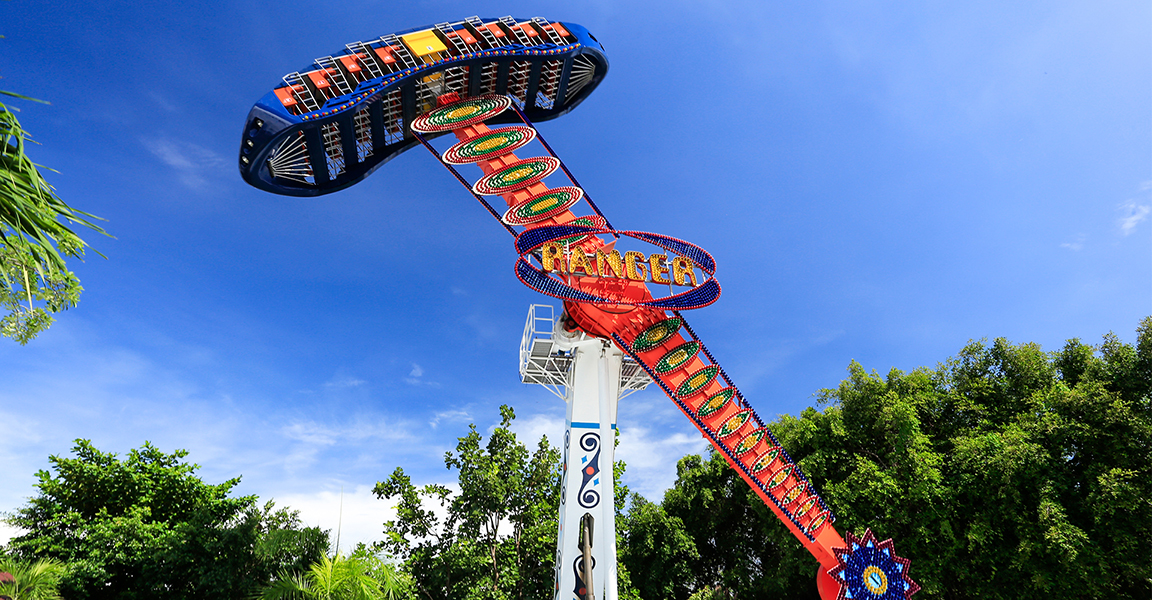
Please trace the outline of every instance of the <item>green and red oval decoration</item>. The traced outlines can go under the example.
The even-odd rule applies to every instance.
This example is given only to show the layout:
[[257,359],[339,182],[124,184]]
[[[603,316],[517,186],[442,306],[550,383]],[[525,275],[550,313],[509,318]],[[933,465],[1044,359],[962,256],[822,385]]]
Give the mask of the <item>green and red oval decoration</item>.
[[801,482],[789,489],[780,500],[781,504],[785,506],[789,505],[797,499],[803,492],[806,487],[805,483]]
[[536,136],[535,129],[525,126],[512,126],[504,128],[495,129],[468,140],[457,143],[444,152],[442,158],[446,163],[458,165],[468,164],[496,158],[505,154],[509,154],[531,142]]
[[753,431],[744,437],[733,451],[734,457],[741,457],[754,449],[764,438],[766,433],[766,429],[761,428]]
[[563,213],[582,199],[583,195],[583,189],[572,186],[554,188],[534,196],[512,207],[503,215],[502,220],[507,224],[517,226],[523,226],[539,222]]
[[697,412],[700,417],[707,417],[719,411],[730,401],[736,391],[732,388],[726,388],[709,397],[699,409]]
[[771,467],[779,459],[782,449],[780,446],[774,446],[761,455],[753,465],[751,469],[753,473],[758,473]]
[[700,369],[695,372],[677,388],[676,395],[683,399],[688,398],[700,392],[708,385],[715,380],[719,372],[719,365],[709,365]]
[[678,332],[682,325],[682,319],[678,318],[669,318],[658,322],[649,327],[640,333],[631,344],[633,351],[638,352],[644,352],[657,347],[668,341]]
[[667,374],[686,365],[690,360],[696,356],[700,349],[700,343],[695,341],[690,341],[675,347],[666,354],[657,363],[654,368],[658,374]]
[[539,182],[557,170],[560,166],[560,161],[553,157],[536,157],[520,160],[485,176],[474,184],[473,191],[480,195],[498,195],[521,190]]
[[811,510],[817,503],[817,496],[811,496],[805,501],[793,512],[796,517],[801,517]]
[[804,532],[810,535],[815,535],[827,523],[830,516],[830,511],[825,510],[814,518],[808,525]]
[[483,121],[496,116],[511,107],[512,103],[510,98],[506,96],[485,95],[468,99],[443,107],[431,111],[415,118],[412,123],[412,129],[420,133],[440,133],[477,124]]
[[795,465],[789,464],[777,470],[766,484],[767,489],[771,491],[784,483],[792,473]]
[[745,409],[738,412],[725,421],[717,433],[718,439],[723,439],[731,436],[741,429],[749,420],[751,416],[751,409]]

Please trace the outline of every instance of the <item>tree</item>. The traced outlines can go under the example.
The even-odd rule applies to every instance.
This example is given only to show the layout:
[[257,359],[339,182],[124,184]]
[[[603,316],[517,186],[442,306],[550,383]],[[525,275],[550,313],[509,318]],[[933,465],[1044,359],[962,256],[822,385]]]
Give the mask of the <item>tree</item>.
[[[848,380],[819,394],[825,410],[806,409],[799,417],[783,416],[769,426],[837,512],[837,528],[861,534],[869,526],[882,538],[893,537],[901,554],[912,559],[912,573],[927,598],[1147,598],[1152,596],[1152,548],[1147,544],[1152,528],[1152,317],[1141,322],[1135,348],[1108,334],[1096,349],[1072,339],[1060,351],[1046,353],[1034,344],[972,342],[945,363],[907,373],[894,369],[882,377],[852,362]],[[701,557],[681,559],[697,591],[719,586],[739,597],[815,598],[814,562],[762,506],[721,457],[714,454],[706,461],[690,456],[680,461],[677,482],[661,504],[669,522],[678,517]],[[647,566],[630,565],[634,573]]]
[[0,598],[6,598],[10,600],[56,600],[60,598],[57,591],[66,569],[62,563],[49,559],[42,559],[30,562],[20,561],[10,558],[0,558]]
[[[501,406],[501,421],[484,446],[474,424],[466,436],[459,438],[455,453],[446,452],[445,467],[459,470],[459,493],[442,485],[430,484],[417,489],[400,467],[386,481],[377,483],[373,492],[381,499],[399,497],[396,520],[385,523],[386,539],[378,546],[401,558],[423,596],[431,600],[477,598],[538,598],[551,597],[559,499],[560,453],[543,438],[531,455],[508,428],[515,416],[511,407]],[[437,503],[448,514],[442,519],[423,505],[423,499]]]
[[618,546],[619,561],[630,575],[630,582],[639,598],[659,598],[669,600],[684,600],[690,594],[693,584],[693,564],[701,558],[695,541],[685,530],[684,523],[680,518],[668,515],[662,506],[649,502],[638,494],[631,496],[631,506],[620,530]]
[[77,440],[73,458],[50,456],[53,470],[37,472],[39,494],[5,520],[28,532],[10,541],[9,550],[24,558],[52,558],[70,565],[60,589],[68,599],[102,598],[131,599],[216,597],[221,598],[249,598],[279,570],[300,570],[327,552],[327,533],[314,528],[302,528],[297,514],[267,503],[260,509],[254,496],[228,497],[240,478],[209,486],[194,475],[199,465],[184,463],[185,451],[165,454],[147,442],[122,461],[114,454],[100,452],[87,440]]
[[[76,305],[82,290],[75,275],[67,269],[64,256],[81,259],[86,244],[67,224],[77,224],[106,235],[103,229],[93,223],[98,217],[72,208],[60,198],[25,152],[25,144],[32,139],[18,121],[13,108],[0,103],[0,308],[9,313],[0,320],[0,334],[24,345],[52,323],[54,313]],[[0,90],[0,95],[28,100],[34,99]]]

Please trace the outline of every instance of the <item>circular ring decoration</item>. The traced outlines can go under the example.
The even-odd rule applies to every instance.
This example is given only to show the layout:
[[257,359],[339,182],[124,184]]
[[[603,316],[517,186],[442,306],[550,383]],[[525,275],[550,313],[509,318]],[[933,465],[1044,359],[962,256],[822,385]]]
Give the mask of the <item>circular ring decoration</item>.
[[[716,265],[711,256],[701,248],[687,242],[663,235],[634,231],[623,231],[569,224],[541,226],[521,232],[516,240],[516,249],[520,256],[515,267],[517,277],[527,286],[543,294],[563,300],[596,305],[627,306],[672,310],[689,310],[710,305],[720,297],[721,289],[714,276]],[[547,243],[571,237],[576,234],[585,235],[608,234],[633,238],[648,242],[681,256],[689,257],[706,276],[705,281],[683,292],[660,298],[637,301],[606,297],[573,287],[544,271],[530,262],[531,253]]]
[[724,389],[708,398],[702,406],[697,411],[698,416],[705,418],[721,410],[731,399],[735,392],[734,388],[729,387]]
[[[844,536],[848,548],[832,548],[839,564],[827,572],[842,585],[840,596],[850,598],[874,598],[888,600],[906,600],[921,589],[908,575],[910,560],[896,555],[891,538],[879,543],[869,528],[862,538],[856,538],[849,530]],[[823,526],[826,512],[812,521],[809,530],[819,521]]]
[[553,157],[535,157],[520,160],[483,177],[473,185],[473,191],[480,195],[498,195],[517,191],[528,187],[542,180],[556,171],[560,165],[560,161]]
[[570,208],[582,199],[584,194],[581,188],[570,186],[554,188],[534,196],[508,209],[501,220],[508,225],[523,226],[542,221],[562,213]]
[[471,139],[457,143],[444,152],[442,158],[444,162],[455,165],[469,164],[498,157],[513,152],[531,142],[538,135],[534,129],[526,126],[510,126],[504,128],[496,129]]
[[677,388],[676,395],[682,399],[688,398],[702,391],[708,385],[715,380],[719,372],[720,367],[717,365],[709,365],[698,370],[694,373]]
[[658,322],[641,332],[633,341],[631,345],[634,352],[645,352],[661,345],[670,339],[678,332],[682,325],[682,319],[673,317]]
[[476,124],[498,115],[513,105],[511,99],[506,96],[484,95],[465,100],[432,110],[413,119],[411,128],[420,133],[441,133]]
[[884,572],[875,565],[868,565],[863,572],[862,580],[868,591],[877,596],[882,596],[888,591],[888,579]]
[[700,347],[699,342],[691,341],[677,346],[664,355],[653,368],[659,374],[666,374],[676,370],[685,365],[698,354]]

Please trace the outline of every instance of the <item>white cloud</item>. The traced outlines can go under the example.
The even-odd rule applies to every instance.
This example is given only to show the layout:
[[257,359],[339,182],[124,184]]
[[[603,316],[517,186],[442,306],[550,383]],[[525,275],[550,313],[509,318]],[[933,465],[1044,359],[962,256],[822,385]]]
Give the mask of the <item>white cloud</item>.
[[13,538],[24,533],[24,530],[19,529],[8,525],[0,521],[0,546],[5,545]]
[[[708,444],[698,432],[678,431],[669,432],[639,425],[622,428],[616,458],[627,464],[624,480],[633,491],[654,502],[660,501],[665,491],[674,485],[676,478],[676,464],[680,458],[689,454],[701,454],[707,451]],[[691,426],[685,421],[686,428]]]
[[[307,526],[328,530],[332,548],[336,549],[337,535],[341,552],[348,553],[359,543],[371,544],[384,538],[384,523],[396,517],[397,498],[378,499],[372,491],[374,486],[362,485],[341,488],[340,482],[328,482],[322,491],[303,493],[290,493],[274,496],[277,506],[299,510],[301,521]],[[447,508],[434,501],[421,497],[423,508],[432,512],[442,523],[447,515]],[[454,494],[459,494],[460,488],[456,481],[444,482],[434,482],[447,488]],[[426,484],[413,481],[418,488]]]
[[336,431],[328,427],[320,425],[314,422],[295,422],[283,428],[282,431],[287,438],[309,444],[321,446],[326,446],[334,444],[337,438]]
[[173,169],[178,173],[180,181],[187,186],[194,189],[203,189],[207,182],[205,175],[208,172],[219,168],[226,163],[221,156],[211,150],[192,143],[166,139],[142,140],[143,145],[157,158],[163,163]]
[[349,388],[361,386],[367,383],[365,380],[350,376],[337,376],[322,385],[326,387],[331,388]]
[[429,426],[436,429],[441,422],[450,422],[459,423],[471,421],[472,417],[467,411],[461,410],[449,410],[435,413],[433,417],[429,422]]
[[1118,221],[1120,230],[1122,235],[1126,236],[1130,235],[1138,224],[1147,218],[1152,208],[1148,205],[1137,204],[1136,200],[1131,200],[1121,205],[1118,209],[1123,213]]
[[1073,251],[1079,251],[1083,249],[1086,238],[1085,234],[1079,232],[1075,237],[1073,241],[1061,243],[1059,247],[1069,249]]
[[518,440],[531,450],[534,449],[542,436],[547,436],[549,442],[552,446],[559,447],[562,443],[565,426],[565,418],[561,415],[536,414],[526,418],[518,418],[512,424],[511,430],[516,434]]
[[396,499],[385,500],[377,499],[372,492],[373,486],[367,485],[349,486],[342,491],[338,486],[329,485],[327,489],[318,492],[285,494],[274,497],[278,506],[286,506],[294,510],[299,510],[301,519],[305,525],[329,530],[330,539],[334,550],[339,534],[340,550],[346,554],[360,542],[370,544],[383,538],[383,523],[396,517]]
[[434,388],[442,387],[439,382],[425,380],[420,378],[425,374],[423,368],[419,365],[415,363],[412,363],[412,369],[410,372],[408,377],[403,378],[403,381],[408,384],[417,386],[422,385]]

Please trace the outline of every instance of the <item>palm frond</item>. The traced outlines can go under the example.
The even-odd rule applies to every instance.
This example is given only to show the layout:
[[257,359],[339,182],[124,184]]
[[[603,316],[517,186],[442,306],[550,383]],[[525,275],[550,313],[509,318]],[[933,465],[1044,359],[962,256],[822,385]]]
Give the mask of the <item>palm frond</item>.
[[[40,170],[41,166],[31,161],[25,151],[25,143],[31,139],[9,107],[0,102],[0,243],[6,243],[9,235],[28,241],[45,249],[46,267],[53,270],[64,270],[65,266],[61,251],[68,256],[80,256],[87,245],[69,225],[79,225],[108,236],[104,229],[92,221],[101,219],[89,213],[72,208],[57,195],[54,188],[45,180]],[[15,93],[0,91],[4,95],[23,99],[36,100]]]
[[4,596],[14,600],[60,600],[57,589],[66,571],[66,567],[62,563],[49,559],[41,559],[30,563],[9,558],[0,559],[0,571],[10,574],[12,580],[0,583],[0,596]]

